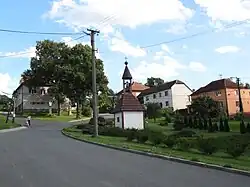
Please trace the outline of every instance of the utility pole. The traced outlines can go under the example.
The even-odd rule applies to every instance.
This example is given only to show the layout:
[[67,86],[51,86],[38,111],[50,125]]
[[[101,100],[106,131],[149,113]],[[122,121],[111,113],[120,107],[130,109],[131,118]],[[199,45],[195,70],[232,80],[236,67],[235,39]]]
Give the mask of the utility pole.
[[240,78],[236,77],[237,86],[238,90],[239,101],[239,105],[240,113],[243,114],[243,107],[241,95],[240,88]]
[[95,52],[96,52],[95,45],[95,34],[99,34],[99,31],[91,29],[86,29],[91,33],[87,34],[90,35],[91,39],[92,53],[92,96],[93,114],[93,122],[95,127],[95,131],[94,136],[97,137],[98,135],[98,115],[97,106],[98,100],[97,96],[96,79],[96,64],[95,59],[96,61]]

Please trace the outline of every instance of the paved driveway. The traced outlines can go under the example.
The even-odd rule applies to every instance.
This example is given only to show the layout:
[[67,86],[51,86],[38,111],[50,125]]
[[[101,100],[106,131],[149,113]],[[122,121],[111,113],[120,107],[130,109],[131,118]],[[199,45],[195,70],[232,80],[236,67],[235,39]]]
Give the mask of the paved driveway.
[[78,141],[67,138],[60,134],[60,129],[67,124],[56,124],[36,121],[32,129],[15,132],[0,134],[0,186],[3,187],[96,187],[191,187],[250,187],[250,178],[229,173],[171,162],[114,150],[83,143]]

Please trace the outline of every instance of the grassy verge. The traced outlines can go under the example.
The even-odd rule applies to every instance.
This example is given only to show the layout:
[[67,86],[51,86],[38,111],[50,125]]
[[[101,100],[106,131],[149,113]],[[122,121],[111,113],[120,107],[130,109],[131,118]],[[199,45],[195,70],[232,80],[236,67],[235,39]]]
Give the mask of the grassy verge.
[[5,123],[6,117],[7,116],[4,116],[0,115],[0,130],[6,129],[17,128],[15,127],[20,127],[20,125],[16,123],[12,123],[12,118],[9,118],[9,120],[7,124]]
[[[48,116],[37,116],[32,118],[34,119],[45,120],[49,121],[62,122],[68,122],[74,120],[76,120],[76,117],[74,116],[67,116],[61,115],[63,116],[50,116],[52,117]],[[83,119],[87,119],[89,117],[82,117],[81,120]]]
[[248,156],[243,156],[237,159],[234,159],[224,153],[220,152],[217,153],[211,156],[203,155],[196,151],[190,151],[186,152],[168,148],[163,146],[156,147],[146,143],[147,144],[141,144],[134,142],[129,142],[124,138],[117,137],[101,136],[94,138],[92,136],[83,134],[80,130],[76,129],[75,126],[63,129],[63,132],[67,135],[69,135],[80,140],[85,140],[97,143],[100,143],[129,149],[142,151],[149,152],[161,155],[176,157],[180,158],[194,161],[198,161],[210,164],[214,164],[226,167],[230,167],[243,170],[250,171],[250,157]]

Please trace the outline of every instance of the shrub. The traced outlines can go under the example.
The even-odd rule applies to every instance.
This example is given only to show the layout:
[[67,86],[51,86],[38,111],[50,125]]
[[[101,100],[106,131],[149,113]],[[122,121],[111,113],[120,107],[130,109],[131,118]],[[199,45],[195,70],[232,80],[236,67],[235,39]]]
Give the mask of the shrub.
[[136,139],[138,130],[136,129],[129,129],[125,131],[127,131],[126,135],[127,133],[127,141],[134,141],[132,140]]
[[245,134],[246,133],[246,129],[245,124],[243,120],[241,120],[240,125],[240,132],[241,134]]
[[210,117],[209,120],[208,132],[213,132],[213,128],[212,119]]
[[235,158],[237,158],[243,154],[245,152],[248,145],[248,144],[240,142],[234,141],[229,141],[228,146],[226,150],[226,152],[230,155]]
[[149,132],[149,137],[150,143],[151,141],[154,146],[161,144],[164,138],[162,133],[158,132]]
[[127,135],[129,131],[130,130],[125,130],[118,127],[110,127],[112,128],[104,127],[99,127],[99,134],[105,136],[121,137],[127,137]]
[[169,136],[163,140],[163,142],[167,147],[172,148],[175,146],[176,142],[176,138],[173,136]]
[[183,129],[184,128],[184,124],[182,120],[182,117],[178,114],[176,114],[173,127],[175,129],[173,130],[179,131]]
[[193,128],[198,128],[198,124],[196,116],[195,115],[194,120]]
[[209,155],[211,155],[217,151],[216,143],[214,138],[210,138],[206,139],[202,138],[198,138],[198,140],[197,145],[199,150],[203,153]]
[[159,126],[168,126],[168,122],[164,121],[166,122],[161,122],[160,121]]
[[[98,125],[101,126],[105,126],[106,125],[106,121],[104,117],[100,116],[98,118]],[[93,118],[91,118],[89,122],[89,124],[94,125]]]
[[216,121],[213,125],[213,131],[211,132],[217,132],[219,129],[217,122]]
[[219,131],[222,132],[224,131],[224,126],[222,117],[221,116],[219,123]]
[[204,118],[203,122],[204,120],[204,130],[207,130],[208,128],[208,123],[206,118]]
[[189,120],[188,125],[190,128],[193,128],[193,120],[192,116],[189,116]]
[[182,131],[175,133],[174,136],[179,137],[192,137],[197,134],[196,133],[196,132],[189,130],[182,130]]
[[200,117],[199,120],[198,125],[200,130],[202,130],[204,127],[202,121],[202,119]]
[[186,116],[184,116],[184,126],[187,127],[188,127],[188,117]]
[[84,106],[81,111],[81,113],[83,116],[90,117],[91,115],[91,108],[86,106]]
[[192,143],[191,140],[185,139],[186,138],[182,138],[178,139],[178,141],[177,146],[179,150],[183,151],[187,151],[192,147]]
[[226,132],[230,132],[230,126],[229,128],[228,118],[225,118],[224,121],[224,131]]
[[234,120],[241,121],[243,117],[242,113],[238,112],[234,117]]
[[247,126],[246,132],[247,131],[249,134],[250,132],[250,123],[248,121]]
[[144,142],[148,141],[148,133],[143,130],[139,131],[138,132],[136,138],[138,143],[146,143]]

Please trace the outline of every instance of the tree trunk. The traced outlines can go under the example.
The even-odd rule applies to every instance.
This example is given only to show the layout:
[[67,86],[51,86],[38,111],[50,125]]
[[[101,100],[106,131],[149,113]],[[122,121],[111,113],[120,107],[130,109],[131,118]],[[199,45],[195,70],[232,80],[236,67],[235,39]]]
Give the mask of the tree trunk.
[[79,101],[77,101],[76,112],[76,119],[79,119],[80,118],[79,111]]

